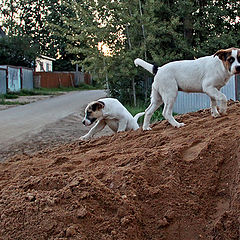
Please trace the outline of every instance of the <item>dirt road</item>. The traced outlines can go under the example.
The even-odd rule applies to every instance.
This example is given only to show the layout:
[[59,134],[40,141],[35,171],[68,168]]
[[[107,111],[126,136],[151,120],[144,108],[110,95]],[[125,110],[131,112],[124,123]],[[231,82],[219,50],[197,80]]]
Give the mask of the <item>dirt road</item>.
[[0,111],[0,151],[4,149],[8,146],[12,144],[20,141],[26,139],[26,137],[41,132],[43,128],[52,124],[71,115],[71,118],[76,117],[78,116],[79,123],[80,123],[80,114],[87,103],[91,101],[105,96],[104,90],[93,90],[87,91],[73,92],[63,95],[29,104],[7,109],[7,110]]

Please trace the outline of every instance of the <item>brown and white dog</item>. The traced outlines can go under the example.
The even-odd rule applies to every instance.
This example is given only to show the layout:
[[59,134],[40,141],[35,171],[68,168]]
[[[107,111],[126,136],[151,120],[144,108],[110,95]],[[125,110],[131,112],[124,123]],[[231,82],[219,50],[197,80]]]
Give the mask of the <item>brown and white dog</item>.
[[139,128],[139,126],[137,122],[139,117],[144,116],[145,112],[138,113],[133,117],[128,111],[117,99],[113,98],[103,98],[93,102],[89,103],[85,110],[85,116],[82,122],[85,126],[89,126],[97,121],[95,125],[92,127],[88,133],[80,138],[80,140],[86,140],[92,138],[94,134],[100,131],[107,125],[115,132],[118,132],[130,130],[135,130]]
[[[171,62],[160,67],[150,64],[138,58],[134,62],[136,66],[141,66],[153,74],[156,74],[152,86],[151,99],[151,103],[145,111],[145,116],[143,126],[143,130],[150,130],[150,120],[153,114],[163,102],[164,104],[163,115],[168,122],[173,126],[178,128],[185,125],[184,123],[180,123],[175,120],[172,115],[172,111],[178,92],[178,91],[191,92],[200,92],[205,93],[211,98],[211,113],[213,117],[217,117],[221,114],[226,114],[227,104],[226,96],[219,91],[229,80],[231,76],[240,72],[240,49],[234,48],[230,48],[228,49],[224,49],[217,51],[214,55],[202,57],[195,60],[186,60]],[[217,109],[217,101],[219,104],[219,113]]]

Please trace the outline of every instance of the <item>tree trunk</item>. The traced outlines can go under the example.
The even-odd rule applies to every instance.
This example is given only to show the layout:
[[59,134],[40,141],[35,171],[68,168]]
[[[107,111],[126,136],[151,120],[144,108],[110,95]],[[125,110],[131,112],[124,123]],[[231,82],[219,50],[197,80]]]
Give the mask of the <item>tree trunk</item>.
[[105,57],[103,56],[104,67],[105,71],[105,78],[107,90],[107,97],[110,97],[110,91],[109,84],[108,75],[106,70],[106,66]]
[[133,77],[132,79],[132,86],[133,96],[134,106],[135,108],[137,104],[136,99],[136,95],[135,82]]
[[[146,62],[147,59],[146,43],[145,29],[144,26],[143,22],[142,25],[142,33],[143,37],[144,51],[144,58]],[[144,92],[145,98],[145,103],[146,103],[148,99],[147,93],[148,89],[147,79],[146,75],[144,79],[145,90],[145,94]],[[142,20],[143,13],[142,10],[141,0],[139,0],[139,7],[141,19],[142,22]]]
[[[137,103],[136,102],[136,93],[135,84],[134,77],[132,77],[132,87],[133,101],[134,106],[136,107]],[[130,51],[132,50],[132,46],[130,37],[128,29],[128,25],[126,28],[127,32],[127,35],[128,43]],[[131,14],[129,10],[130,16]]]

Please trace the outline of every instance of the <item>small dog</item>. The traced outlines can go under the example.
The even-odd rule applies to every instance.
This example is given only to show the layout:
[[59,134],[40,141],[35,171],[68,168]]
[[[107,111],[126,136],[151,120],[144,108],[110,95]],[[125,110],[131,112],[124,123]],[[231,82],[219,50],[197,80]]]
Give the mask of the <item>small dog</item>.
[[[175,120],[172,115],[173,106],[177,96],[178,91],[207,93],[211,100],[211,113],[213,117],[217,117],[221,114],[225,116],[227,107],[227,101],[226,97],[220,90],[229,80],[231,76],[240,72],[240,49],[234,48],[230,48],[228,49],[224,49],[217,51],[214,55],[202,57],[195,60],[186,60],[171,62],[161,67],[149,64],[141,59],[137,58],[134,62],[136,66],[141,66],[153,74],[156,74],[152,86],[151,99],[151,103],[145,111],[145,114],[143,126],[143,130],[151,130],[150,126],[150,120],[153,114],[159,107],[163,102],[164,104],[163,115],[168,122],[173,126],[178,128],[185,125],[184,123],[180,123]],[[217,102],[219,102],[219,113],[217,109]]]
[[137,122],[139,117],[143,116],[146,112],[137,113],[134,118],[128,111],[117,99],[111,98],[105,98],[100,100],[89,103],[85,110],[85,116],[82,122],[86,127],[92,124],[97,120],[97,122],[94,127],[92,127],[88,133],[80,138],[80,140],[86,140],[92,138],[94,134],[100,131],[107,125],[115,132],[118,132],[130,130],[135,130],[139,128],[139,126]]

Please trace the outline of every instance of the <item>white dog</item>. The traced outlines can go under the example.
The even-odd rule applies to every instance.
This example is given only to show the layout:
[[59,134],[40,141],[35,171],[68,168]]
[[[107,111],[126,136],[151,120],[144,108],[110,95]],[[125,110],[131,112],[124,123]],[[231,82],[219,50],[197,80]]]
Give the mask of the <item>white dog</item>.
[[97,122],[94,127],[92,127],[88,133],[80,138],[80,140],[86,140],[92,138],[94,134],[100,131],[107,125],[115,132],[118,132],[130,130],[135,130],[139,128],[139,126],[137,122],[139,117],[143,116],[146,112],[137,113],[134,118],[128,111],[117,99],[111,98],[105,98],[100,100],[89,103],[85,110],[85,116],[82,122],[85,126],[89,126],[97,120]]
[[[152,86],[151,99],[151,103],[145,111],[145,115],[143,127],[143,130],[150,130],[150,120],[153,114],[163,102],[164,104],[163,115],[168,122],[173,126],[178,128],[185,125],[184,123],[180,123],[175,120],[172,115],[173,106],[177,96],[178,91],[191,92],[200,92],[205,93],[211,98],[211,113],[213,117],[217,117],[221,114],[226,114],[227,104],[227,100],[225,95],[219,91],[228,81],[231,76],[237,73],[240,73],[240,50],[236,48],[231,48],[217,51],[213,56],[207,56],[194,60],[185,60],[172,62],[160,67],[154,66],[138,58],[134,62],[136,66],[141,66],[153,74],[156,74]],[[217,102],[219,102],[219,113],[217,109]]]

